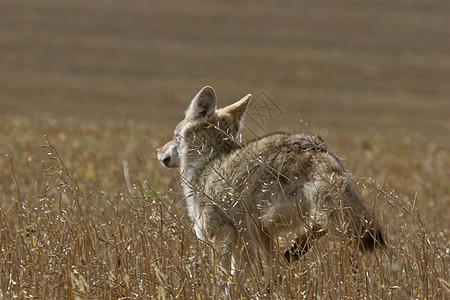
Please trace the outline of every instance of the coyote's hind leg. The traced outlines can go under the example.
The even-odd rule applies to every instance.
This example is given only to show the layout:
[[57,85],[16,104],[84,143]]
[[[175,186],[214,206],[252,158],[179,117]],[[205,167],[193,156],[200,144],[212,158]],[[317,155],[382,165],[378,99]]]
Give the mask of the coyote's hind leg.
[[307,252],[314,243],[324,235],[326,234],[326,230],[318,228],[313,228],[312,231],[309,231],[296,238],[295,242],[291,248],[285,252],[284,256],[288,262],[293,262],[291,261],[299,260],[301,256]]

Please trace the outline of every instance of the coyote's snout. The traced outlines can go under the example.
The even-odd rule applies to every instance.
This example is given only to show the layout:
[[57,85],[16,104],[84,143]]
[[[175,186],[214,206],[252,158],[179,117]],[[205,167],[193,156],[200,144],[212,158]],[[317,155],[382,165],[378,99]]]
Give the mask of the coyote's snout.
[[[211,87],[204,87],[192,100],[183,120],[177,126],[173,135],[173,140],[158,150],[158,158],[165,167],[180,167],[180,174],[188,209],[197,237],[211,243],[221,258],[223,265],[236,274],[245,271],[272,277],[274,258],[279,257],[274,244],[278,236],[286,232],[298,232],[300,227],[306,228],[306,234],[298,238],[293,248],[285,253],[286,259],[291,260],[306,252],[312,243],[333,228],[346,232],[352,243],[362,249],[369,250],[384,244],[382,231],[371,210],[365,203],[351,178],[347,175],[340,159],[329,150],[321,138],[303,133],[274,133],[243,143],[238,140],[238,132],[250,99],[250,95],[225,108],[216,109],[216,93]],[[257,263],[251,262],[257,257],[262,259]]]
[[180,165],[178,151],[176,144],[173,143],[173,141],[170,141],[157,150],[157,155],[158,159],[164,166],[168,168],[172,168],[179,167]]

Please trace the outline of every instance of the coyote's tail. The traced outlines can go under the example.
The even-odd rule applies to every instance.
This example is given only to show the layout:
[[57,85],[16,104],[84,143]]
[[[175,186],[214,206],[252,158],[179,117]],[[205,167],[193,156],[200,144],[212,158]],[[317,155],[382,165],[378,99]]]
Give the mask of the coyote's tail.
[[372,209],[370,209],[364,201],[362,196],[353,182],[350,180],[346,182],[344,193],[344,206],[345,206],[343,215],[345,220],[348,224],[348,232],[350,240],[360,249],[364,251],[371,251],[375,248],[384,248],[386,244],[382,228],[376,219]]

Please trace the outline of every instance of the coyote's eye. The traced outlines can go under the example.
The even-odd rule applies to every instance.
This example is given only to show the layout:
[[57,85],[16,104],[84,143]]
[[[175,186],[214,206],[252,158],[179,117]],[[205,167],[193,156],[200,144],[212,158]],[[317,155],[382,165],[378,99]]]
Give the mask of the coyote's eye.
[[174,132],[173,136],[173,140],[175,144],[178,144],[180,139],[181,139],[181,135],[177,132]]

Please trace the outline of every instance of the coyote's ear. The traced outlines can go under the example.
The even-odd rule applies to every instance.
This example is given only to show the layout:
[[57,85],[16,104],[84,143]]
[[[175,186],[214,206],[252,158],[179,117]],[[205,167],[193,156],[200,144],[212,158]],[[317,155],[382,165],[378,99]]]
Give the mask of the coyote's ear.
[[248,94],[240,100],[224,108],[224,111],[231,115],[234,119],[240,120],[243,116],[248,106],[248,104],[251,99],[251,94]]
[[216,95],[214,90],[211,86],[207,86],[202,88],[194,98],[191,102],[189,107],[186,112],[186,117],[194,122],[198,122],[206,120],[214,113],[216,104]]

